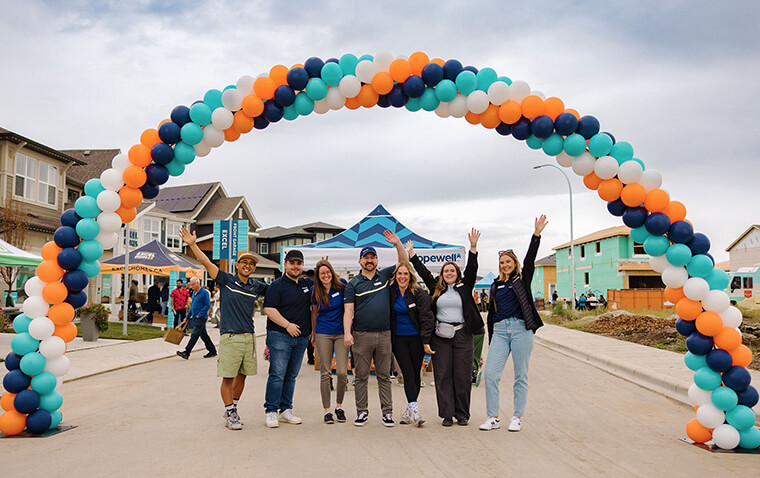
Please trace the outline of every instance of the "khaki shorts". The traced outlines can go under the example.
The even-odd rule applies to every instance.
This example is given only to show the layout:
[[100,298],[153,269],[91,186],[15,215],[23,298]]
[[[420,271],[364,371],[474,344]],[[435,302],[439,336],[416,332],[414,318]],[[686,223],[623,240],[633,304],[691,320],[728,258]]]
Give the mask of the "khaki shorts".
[[255,342],[255,335],[250,333],[240,334],[235,334],[227,333],[220,336],[220,349],[217,364],[217,377],[230,378],[236,377],[238,374],[249,375],[257,375],[257,362]]

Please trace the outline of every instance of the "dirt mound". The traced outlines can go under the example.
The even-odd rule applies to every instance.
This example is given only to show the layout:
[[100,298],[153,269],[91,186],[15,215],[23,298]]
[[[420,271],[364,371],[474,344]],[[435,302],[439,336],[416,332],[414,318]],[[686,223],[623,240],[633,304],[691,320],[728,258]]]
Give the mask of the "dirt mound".
[[666,331],[670,333],[674,332],[675,323],[675,319],[660,318],[651,316],[622,314],[604,314],[596,318],[593,322],[589,324],[589,330],[594,333],[614,336],[627,335],[645,332],[657,332]]

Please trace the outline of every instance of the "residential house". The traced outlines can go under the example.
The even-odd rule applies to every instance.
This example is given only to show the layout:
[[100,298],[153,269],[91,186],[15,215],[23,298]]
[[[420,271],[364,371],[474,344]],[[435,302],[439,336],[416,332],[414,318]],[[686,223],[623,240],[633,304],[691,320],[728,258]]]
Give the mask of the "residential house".
[[323,241],[343,232],[345,228],[322,222],[314,222],[298,226],[286,227],[276,226],[258,230],[257,245],[256,251],[262,256],[275,262],[279,265],[281,262],[281,255],[282,247],[315,243]]
[[725,249],[729,254],[729,262],[730,270],[736,271],[740,268],[749,267],[756,267],[760,266],[760,225],[755,224],[751,226],[746,230],[733,242]]
[[532,293],[534,298],[543,298],[547,301],[551,300],[552,294],[557,288],[556,257],[556,253],[550,255],[535,261],[535,270],[531,286]]

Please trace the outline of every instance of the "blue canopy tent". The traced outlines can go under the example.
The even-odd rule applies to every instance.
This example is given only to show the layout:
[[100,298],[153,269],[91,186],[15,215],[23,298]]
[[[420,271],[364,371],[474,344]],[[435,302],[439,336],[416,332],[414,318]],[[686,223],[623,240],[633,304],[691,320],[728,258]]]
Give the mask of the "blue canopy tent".
[[490,272],[488,274],[475,284],[475,289],[489,289],[493,281],[498,277],[494,273]]

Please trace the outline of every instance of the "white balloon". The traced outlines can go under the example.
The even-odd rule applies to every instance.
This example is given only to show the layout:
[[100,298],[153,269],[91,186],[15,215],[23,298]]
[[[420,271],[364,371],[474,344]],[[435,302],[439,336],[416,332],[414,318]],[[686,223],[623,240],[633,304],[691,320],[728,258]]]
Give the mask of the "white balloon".
[[341,94],[340,87],[336,88],[329,88],[327,95],[325,99],[327,104],[330,109],[334,110],[338,110],[342,108],[345,104],[346,98]]
[[645,188],[646,192],[648,192],[654,189],[658,189],[662,184],[662,177],[660,173],[656,170],[648,169],[644,170],[638,182],[640,184]]
[[621,181],[625,184],[629,184],[636,183],[640,180],[643,170],[642,166],[636,161],[630,160],[620,165],[618,171],[618,176]]
[[58,377],[65,375],[70,369],[70,360],[66,355],[62,355],[55,358],[46,361],[46,366],[44,370],[49,372]]
[[113,157],[111,164],[113,169],[123,172],[127,167],[131,165],[131,162],[129,161],[128,154],[120,153]]
[[253,86],[255,79],[248,75],[244,75],[239,78],[236,83],[237,89],[244,97],[253,92]]
[[448,105],[449,104],[445,102],[441,102],[435,111],[436,115],[437,115],[442,118],[446,118],[450,116]]
[[221,98],[222,104],[225,108],[233,112],[241,109],[243,97],[240,92],[235,88],[229,88],[224,91]]
[[55,390],[60,390],[60,388],[63,384],[63,381],[61,377],[56,377],[56,385]]
[[122,224],[122,220],[120,216],[114,212],[102,212],[97,216],[97,221],[100,227],[100,232],[111,233],[115,233],[120,229]]
[[22,312],[27,316],[33,319],[40,317],[46,317],[49,308],[49,304],[40,296],[28,296],[22,306]]
[[39,349],[39,353],[44,356],[47,360],[53,359],[64,354],[66,349],[66,345],[63,339],[54,335],[40,341]]
[[395,59],[392,53],[388,52],[380,52],[375,55],[373,61],[375,68],[375,74],[379,72],[389,72],[390,65]]
[[660,256],[650,256],[649,262],[653,270],[659,273],[663,273],[667,267],[671,266],[664,254]]
[[573,157],[569,155],[564,151],[562,151],[556,158],[558,164],[563,167],[571,167],[574,159]]
[[323,114],[329,111],[330,109],[327,103],[326,99],[321,99],[323,100],[316,101],[314,105],[314,112],[318,114]]
[[98,194],[97,201],[98,206],[103,212],[107,213],[116,211],[121,205],[121,199],[118,193],[114,191],[106,189]]
[[117,243],[119,238],[117,233],[113,232],[105,232],[101,230],[95,239],[100,243],[104,250],[109,250],[113,248]]
[[536,91],[531,91],[530,95],[532,95],[537,96],[543,100],[547,99],[546,98],[544,93],[538,90],[534,90]]
[[712,312],[719,313],[727,309],[730,305],[730,299],[726,292],[721,290],[710,290],[702,301],[704,309]]
[[219,107],[212,112],[211,119],[212,124],[219,130],[225,130],[231,127],[233,123],[234,117],[230,111],[223,107]]
[[513,82],[510,86],[508,99],[520,102],[526,97],[530,94],[530,86],[526,82],[521,80],[513,81]]
[[207,125],[203,130],[203,140],[208,146],[213,147],[218,147],[223,144],[225,139],[224,132],[218,129],[213,125]]
[[488,107],[489,103],[487,94],[483,91],[479,90],[475,90],[467,96],[467,106],[468,110],[475,114],[479,114],[484,112]]
[[487,93],[489,100],[492,104],[499,105],[507,101],[509,94],[510,90],[509,85],[502,81],[496,81],[489,86]]
[[103,187],[106,189],[117,192],[124,185],[122,177],[123,171],[118,170],[113,168],[109,168],[102,172],[100,176],[100,180]]
[[594,171],[597,176],[601,179],[605,180],[613,178],[617,174],[619,167],[617,160],[613,157],[609,156],[604,156],[597,159],[594,166]]
[[355,70],[356,76],[361,82],[366,83],[371,83],[374,77],[375,73],[375,66],[372,61],[368,60],[363,60],[357,64]]
[[207,156],[210,152],[211,150],[211,146],[203,140],[201,142],[193,146],[195,150],[197,158],[198,157],[203,157]]
[[26,281],[24,285],[24,290],[27,296],[27,297],[36,296],[42,296],[42,290],[47,283],[44,282],[36,276],[33,276]]
[[356,97],[359,93],[361,88],[361,82],[356,76],[352,75],[345,75],[340,81],[338,88],[341,94],[346,98],[352,98]]
[[707,281],[698,277],[691,277],[683,284],[683,291],[685,296],[692,300],[699,301],[703,300],[706,297],[710,290]]
[[705,403],[698,408],[696,412],[696,418],[701,425],[707,428],[713,429],[723,424],[725,420],[725,416],[724,412],[718,409],[711,403]]
[[461,118],[466,115],[468,111],[467,104],[467,97],[463,95],[458,94],[449,104],[448,108],[451,115],[456,118]]
[[711,403],[711,397],[712,391],[704,390],[699,387],[694,383],[688,388],[688,396],[692,404],[696,406],[701,406],[707,403]]
[[737,308],[733,306],[729,306],[728,308],[717,313],[722,318],[724,327],[738,327],[741,325],[743,318],[742,312]]
[[47,317],[35,317],[29,324],[28,329],[28,333],[34,338],[41,341],[51,337],[55,330],[55,324]]
[[670,265],[662,273],[662,280],[664,284],[668,287],[675,288],[679,288],[683,286],[688,279],[688,273],[684,267],[677,267]]
[[590,153],[586,152],[577,157],[573,158],[572,168],[575,173],[580,176],[586,176],[594,171],[596,160]]
[[712,438],[716,446],[722,449],[730,450],[736,448],[739,444],[741,438],[738,430],[729,424],[722,424],[715,428],[712,433]]

